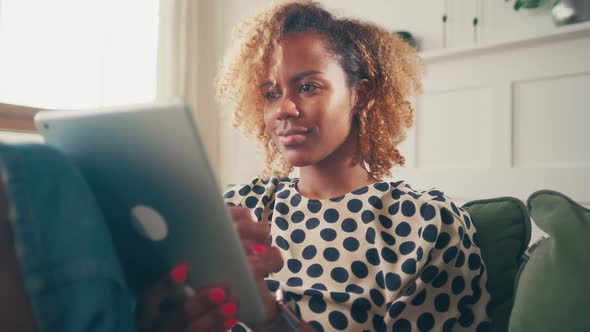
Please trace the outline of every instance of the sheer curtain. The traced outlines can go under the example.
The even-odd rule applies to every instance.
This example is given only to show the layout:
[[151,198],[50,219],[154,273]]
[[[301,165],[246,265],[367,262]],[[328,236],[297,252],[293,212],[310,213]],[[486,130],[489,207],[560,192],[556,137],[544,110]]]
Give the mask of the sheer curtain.
[[181,98],[191,105],[202,138],[208,150],[209,158],[214,170],[219,174],[219,140],[218,129],[219,125],[218,114],[219,107],[214,98],[214,78],[217,67],[218,57],[215,53],[214,21],[212,16],[214,1],[174,0],[160,0],[159,34],[158,47],[157,96],[160,100],[176,98]]

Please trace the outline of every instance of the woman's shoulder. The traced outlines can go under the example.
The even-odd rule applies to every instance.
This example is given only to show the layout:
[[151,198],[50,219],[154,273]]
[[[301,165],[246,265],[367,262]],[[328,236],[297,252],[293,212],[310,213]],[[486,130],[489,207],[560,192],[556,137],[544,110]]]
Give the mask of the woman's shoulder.
[[233,206],[244,205],[244,206],[255,205],[266,196],[268,201],[279,188],[283,187],[291,182],[291,178],[282,178],[274,177],[266,178],[256,177],[246,184],[234,185],[228,185],[223,197],[227,205]]

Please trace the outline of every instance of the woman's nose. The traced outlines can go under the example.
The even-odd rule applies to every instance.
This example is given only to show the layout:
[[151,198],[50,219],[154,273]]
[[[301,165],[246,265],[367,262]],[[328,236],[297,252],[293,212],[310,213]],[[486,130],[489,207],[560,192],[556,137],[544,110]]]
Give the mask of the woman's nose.
[[296,104],[291,98],[285,97],[284,97],[279,106],[278,111],[278,117],[279,119],[283,119],[291,117],[299,117],[299,111]]

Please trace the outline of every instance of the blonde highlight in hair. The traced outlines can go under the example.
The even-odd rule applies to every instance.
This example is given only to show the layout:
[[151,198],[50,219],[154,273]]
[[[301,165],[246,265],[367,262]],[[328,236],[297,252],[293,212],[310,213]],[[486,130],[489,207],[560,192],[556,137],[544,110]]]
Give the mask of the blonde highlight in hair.
[[231,104],[234,116],[234,126],[241,127],[246,135],[255,137],[265,153],[265,165],[262,176],[275,175],[286,176],[294,169],[282,156],[266,128],[263,116],[264,98],[258,87],[268,79],[270,56],[285,35],[301,32],[317,32],[326,38],[326,47],[339,61],[347,75],[350,87],[362,80],[368,80],[367,102],[356,112],[360,153],[372,176],[379,179],[390,174],[391,168],[396,165],[404,166],[405,160],[396,146],[406,138],[406,130],[412,126],[414,113],[409,99],[422,91],[421,78],[423,67],[422,62],[414,48],[397,36],[373,24],[356,20],[336,18],[317,3],[305,0],[301,1],[290,1],[274,5],[242,24],[234,32],[235,49],[228,52],[217,83],[217,95],[220,100]]

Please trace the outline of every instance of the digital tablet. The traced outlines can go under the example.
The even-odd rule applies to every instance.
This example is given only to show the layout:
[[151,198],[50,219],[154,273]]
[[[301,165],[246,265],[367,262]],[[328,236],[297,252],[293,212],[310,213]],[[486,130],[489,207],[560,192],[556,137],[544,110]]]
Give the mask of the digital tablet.
[[64,111],[54,110],[40,111],[35,118],[35,124],[47,142],[62,152],[77,164],[93,192],[109,226],[130,288],[137,295],[149,285],[162,277],[176,264],[187,263],[189,267],[188,283],[195,289],[223,281],[229,282],[240,303],[240,320],[250,324],[264,321],[265,310],[235,227],[222,198],[222,194],[209,163],[190,108],[181,102],[172,102],[88,110]]

